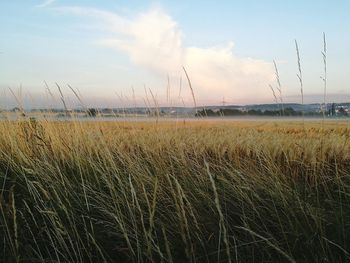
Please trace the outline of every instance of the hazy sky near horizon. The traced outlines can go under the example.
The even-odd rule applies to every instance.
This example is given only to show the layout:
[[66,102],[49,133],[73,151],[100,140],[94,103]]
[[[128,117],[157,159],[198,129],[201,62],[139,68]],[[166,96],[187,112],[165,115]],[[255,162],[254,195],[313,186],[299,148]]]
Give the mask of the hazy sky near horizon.
[[[185,65],[191,79],[198,104],[220,104],[223,99],[232,104],[261,103],[273,103],[273,97],[268,84],[276,85],[273,60],[277,62],[285,101],[300,102],[300,91],[297,75],[297,65],[294,38],[298,41],[301,57],[306,102],[322,102],[323,84],[320,77],[323,73],[323,64],[321,52],[323,45],[322,33],[327,33],[328,101],[350,101],[350,79],[347,74],[350,67],[350,26],[350,1],[288,1],[256,0],[238,1],[160,0],[156,1],[116,0],[71,0],[0,0],[0,104],[7,104],[11,101],[8,86],[16,92],[21,84],[24,96],[32,105],[39,106],[48,102],[43,81],[47,81],[53,93],[58,97],[54,82],[59,83],[67,97],[73,96],[66,83],[78,89],[87,103],[93,105],[117,106],[122,103],[132,105],[133,89],[138,106],[142,106],[145,95],[144,86],[152,91],[161,105],[170,104],[191,106],[191,93],[182,70]],[[170,102],[166,99],[168,76],[170,81]]]

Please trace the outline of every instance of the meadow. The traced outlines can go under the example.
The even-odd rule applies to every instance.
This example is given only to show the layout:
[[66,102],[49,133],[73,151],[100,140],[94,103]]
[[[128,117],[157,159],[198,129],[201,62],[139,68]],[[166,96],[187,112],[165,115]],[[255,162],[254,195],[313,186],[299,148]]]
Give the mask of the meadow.
[[350,260],[350,122],[324,122],[202,121],[187,120],[148,122],[60,121],[24,120],[0,121],[0,262],[254,262],[345,262]]

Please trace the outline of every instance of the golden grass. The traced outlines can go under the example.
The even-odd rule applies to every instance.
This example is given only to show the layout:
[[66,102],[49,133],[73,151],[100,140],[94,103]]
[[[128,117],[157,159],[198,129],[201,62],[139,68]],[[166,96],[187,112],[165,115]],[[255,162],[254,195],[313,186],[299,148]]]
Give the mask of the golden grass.
[[350,127],[347,122],[260,122],[190,121],[186,120],[149,122],[81,122],[77,121],[55,122],[25,120],[0,122],[0,229],[1,261],[68,261],[72,262],[121,261],[227,261],[251,262],[312,261],[349,261],[350,239],[350,176]]

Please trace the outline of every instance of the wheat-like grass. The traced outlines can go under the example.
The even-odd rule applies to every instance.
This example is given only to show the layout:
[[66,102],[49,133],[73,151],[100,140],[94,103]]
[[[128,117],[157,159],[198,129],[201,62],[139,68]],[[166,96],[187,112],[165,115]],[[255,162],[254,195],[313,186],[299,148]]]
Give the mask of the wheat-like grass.
[[280,77],[277,65],[275,61],[275,60],[273,61],[275,70],[275,75],[277,83],[277,89],[279,93],[279,95],[281,106],[282,114],[281,114],[283,117],[284,113],[284,106],[282,92],[282,86],[280,81]]
[[327,85],[327,49],[326,36],[324,32],[323,34],[323,51],[321,51],[323,61],[324,71],[324,75],[322,76],[321,77],[322,80],[324,85],[323,100],[323,108],[322,106],[323,119],[325,119],[326,103]]
[[295,41],[295,45],[297,58],[297,62],[298,70],[297,77],[299,81],[300,86],[301,98],[302,109],[303,123],[303,125],[305,121],[304,118],[304,90],[303,79],[301,65],[301,60],[299,48],[297,41],[296,39]]
[[197,104],[193,88],[188,74],[184,66],[183,65],[183,70],[187,79],[189,87],[190,88],[193,101],[195,109],[195,113],[197,114]]
[[242,262],[320,261],[345,262],[349,260],[350,180],[350,149],[348,124],[344,122],[323,122],[287,123],[201,121],[171,122],[142,122],[64,121],[22,120],[0,122],[0,242],[1,248],[0,261],[112,262],[117,258],[122,261],[207,262],[225,261]]

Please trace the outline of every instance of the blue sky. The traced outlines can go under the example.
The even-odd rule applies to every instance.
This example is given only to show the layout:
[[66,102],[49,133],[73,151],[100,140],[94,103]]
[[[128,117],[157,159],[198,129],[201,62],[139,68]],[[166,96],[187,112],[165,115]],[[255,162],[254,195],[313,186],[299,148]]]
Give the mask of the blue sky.
[[[276,60],[280,74],[284,101],[300,102],[294,39],[299,43],[303,73],[306,102],[321,102],[323,89],[320,77],[323,73],[322,55],[322,33],[326,31],[327,41],[328,85],[328,101],[350,101],[350,82],[348,76],[350,49],[350,19],[348,12],[350,5],[349,1],[191,1],[124,1],[120,0],[88,1],[77,1],[3,0],[0,4],[0,76],[1,108],[12,103],[8,90],[8,86],[17,92],[21,83],[23,96],[27,103],[36,106],[49,104],[43,81],[47,81],[56,95],[55,82],[61,84],[67,97],[71,96],[67,83],[79,90],[88,104],[112,106],[131,103],[134,89],[137,103],[141,106],[145,96],[144,85],[155,93],[160,104],[191,105],[191,96],[181,68],[182,64],[188,70],[199,104],[219,104],[222,99],[234,104],[274,102],[268,84],[276,86],[272,61]],[[170,100],[166,95],[168,75],[170,80]],[[182,77],[181,92],[179,85]]]

